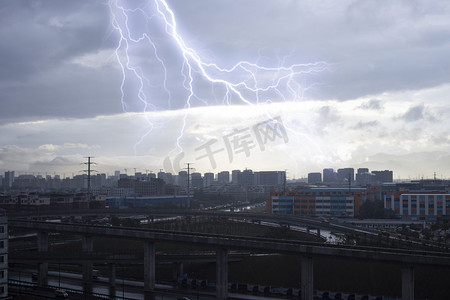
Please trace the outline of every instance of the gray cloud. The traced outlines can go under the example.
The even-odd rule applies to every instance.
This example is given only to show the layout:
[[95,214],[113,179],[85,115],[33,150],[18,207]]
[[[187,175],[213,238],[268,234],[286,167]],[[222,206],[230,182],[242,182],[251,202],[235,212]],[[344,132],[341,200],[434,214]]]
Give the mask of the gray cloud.
[[355,125],[350,127],[351,129],[360,130],[369,130],[371,129],[379,126],[379,122],[377,121],[372,121],[364,122],[360,121]]
[[421,104],[416,106],[411,107],[402,115],[398,118],[408,122],[413,122],[421,120],[434,121],[436,121],[436,117],[431,113],[429,111],[424,105],[425,104]]
[[[205,61],[229,68],[242,59],[269,67],[327,61],[328,69],[321,72],[307,72],[296,78],[298,85],[290,86],[298,92],[297,104],[300,108],[304,102],[318,102],[298,118],[302,131],[312,135],[311,144],[320,143],[326,132],[333,142],[326,142],[330,149],[339,149],[339,157],[346,157],[351,151],[340,142],[358,140],[354,135],[362,132],[339,130],[344,128],[372,130],[375,148],[381,143],[392,144],[402,142],[403,152],[416,148],[415,140],[429,141],[426,132],[438,132],[432,142],[433,146],[446,151],[448,126],[444,121],[440,124],[435,120],[445,120],[449,110],[444,86],[450,84],[450,8],[447,1],[387,0],[376,1],[332,0],[279,1],[255,0],[242,1],[168,1],[175,14],[179,31],[188,46],[196,49]],[[154,157],[175,147],[175,138],[181,134],[181,114],[158,123],[151,140],[139,141],[153,125],[154,117],[123,122],[121,96],[122,73],[114,53],[119,38],[110,24],[109,8],[106,1],[36,1],[16,0],[0,2],[0,124],[2,131],[0,138],[0,170],[12,162],[19,165],[30,159],[38,167],[84,156],[91,150],[104,156],[135,155],[134,150]],[[134,19],[129,21],[143,33],[149,29],[154,42],[158,42],[158,55],[169,63],[163,66],[154,56],[155,50],[147,41],[144,47],[133,47],[131,64],[140,66],[146,77],[145,91],[150,105],[146,107],[139,98],[137,82],[126,81],[124,88],[125,97],[124,108],[128,111],[183,109],[188,93],[185,88],[188,83],[181,71],[187,69],[172,40],[165,37],[165,28],[156,17],[148,22]],[[192,107],[234,104],[243,104],[235,97],[225,98],[225,86],[200,80],[195,83],[197,93],[191,100]],[[42,145],[62,145],[66,143],[87,144],[90,148],[65,149],[48,156],[49,150],[38,149]],[[260,102],[294,100],[271,91],[259,94]],[[151,1],[124,2],[141,7],[151,13]],[[194,148],[199,144],[186,132],[183,146]],[[49,120],[48,125],[21,125],[17,122]],[[94,148],[100,136],[108,138],[98,150]],[[259,72],[260,79],[270,81],[272,74]],[[359,106],[351,107],[346,100],[356,100]],[[426,89],[436,90],[426,95],[420,92]],[[107,114],[113,119],[95,118]],[[336,153],[322,156],[326,160]],[[398,107],[405,107],[405,112],[399,112]],[[251,111],[243,119],[253,117]],[[118,165],[111,158],[110,165]],[[192,76],[199,77],[198,69]],[[256,112],[259,106],[251,107]],[[54,161],[55,156],[63,159]]]
[[361,109],[370,110],[381,110],[383,109],[382,100],[372,99],[368,101],[363,103],[360,107]]

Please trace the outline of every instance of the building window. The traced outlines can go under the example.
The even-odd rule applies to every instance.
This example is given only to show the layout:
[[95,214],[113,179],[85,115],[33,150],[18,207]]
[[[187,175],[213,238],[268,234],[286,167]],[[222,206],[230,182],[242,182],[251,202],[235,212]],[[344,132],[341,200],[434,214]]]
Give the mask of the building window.
[[4,233],[5,231],[5,227],[6,226],[2,225],[0,227],[0,233]]
[[4,263],[5,261],[5,256],[4,255],[0,255],[0,263]]
[[6,271],[2,270],[0,272],[0,279],[4,279],[5,277],[5,272]]
[[5,245],[5,241],[1,240],[0,243],[0,249],[4,249]]

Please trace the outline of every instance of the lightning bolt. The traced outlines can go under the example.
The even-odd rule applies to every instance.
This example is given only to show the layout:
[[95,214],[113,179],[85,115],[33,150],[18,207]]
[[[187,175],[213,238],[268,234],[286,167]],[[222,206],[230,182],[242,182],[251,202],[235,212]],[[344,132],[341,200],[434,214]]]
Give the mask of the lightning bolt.
[[[209,61],[193,48],[189,46],[178,30],[175,14],[165,0],[144,0],[140,6],[128,7],[129,1],[110,0],[109,5],[112,27],[118,34],[119,39],[116,50],[116,55],[122,72],[121,93],[123,111],[140,110],[144,112],[167,109],[186,108],[179,135],[176,141],[176,149],[181,152],[182,148],[180,142],[185,130],[187,115],[194,102],[198,105],[208,105],[212,103],[202,96],[206,85],[210,85],[215,103],[228,105],[239,103],[252,106],[262,103],[301,100],[307,87],[300,83],[303,75],[322,72],[327,68],[327,63],[319,62],[304,64],[285,65],[286,57],[278,60],[278,64],[274,66],[261,65],[257,62],[238,61],[233,65],[227,67],[213,61]],[[135,145],[135,149],[156,126],[151,120],[147,119],[149,126],[148,130]],[[173,103],[173,93],[182,94],[183,103],[179,105]],[[147,48],[146,56],[152,58],[148,61],[142,61],[142,50]],[[170,74],[177,70],[179,75],[172,83],[167,78],[175,76]],[[165,99],[163,104],[161,98]]]

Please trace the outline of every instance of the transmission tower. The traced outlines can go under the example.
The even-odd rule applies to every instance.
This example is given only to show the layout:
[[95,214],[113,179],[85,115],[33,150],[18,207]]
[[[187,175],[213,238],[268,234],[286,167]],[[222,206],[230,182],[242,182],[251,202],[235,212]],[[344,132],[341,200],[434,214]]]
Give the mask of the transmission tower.
[[88,179],[87,177],[88,183],[88,204],[90,204],[91,200],[91,172],[98,172],[95,170],[91,170],[91,165],[97,163],[91,162],[91,158],[94,158],[89,156],[90,157],[85,157],[89,160],[88,161],[84,163],[88,167],[87,170],[85,170],[83,171],[88,173]]
[[187,180],[188,180],[187,184],[187,188],[188,204],[188,208],[190,208],[190,170],[194,168],[192,168],[189,166],[193,163],[185,163],[187,164],[187,168],[184,169],[187,169]]

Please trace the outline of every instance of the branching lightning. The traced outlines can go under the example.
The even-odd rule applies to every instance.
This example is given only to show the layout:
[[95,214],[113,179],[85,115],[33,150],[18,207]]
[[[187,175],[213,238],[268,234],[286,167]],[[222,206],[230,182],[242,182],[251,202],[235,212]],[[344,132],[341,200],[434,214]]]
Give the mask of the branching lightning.
[[[327,64],[323,62],[285,65],[283,58],[276,66],[269,66],[245,60],[237,61],[234,65],[226,66],[203,56],[188,44],[179,31],[174,13],[165,0],[145,0],[140,6],[128,7],[129,1],[110,0],[109,4],[112,26],[118,34],[119,40],[116,50],[116,55],[122,71],[121,98],[123,111],[149,111],[186,108],[182,127],[176,142],[177,149],[181,151],[180,140],[184,133],[188,111],[194,105],[224,104],[226,105],[239,103],[252,106],[260,103],[301,100],[306,87],[300,83],[303,75],[320,72],[327,68]],[[154,129],[154,124],[149,120],[149,130],[141,139],[138,144]],[[211,92],[205,96],[206,90]]]

